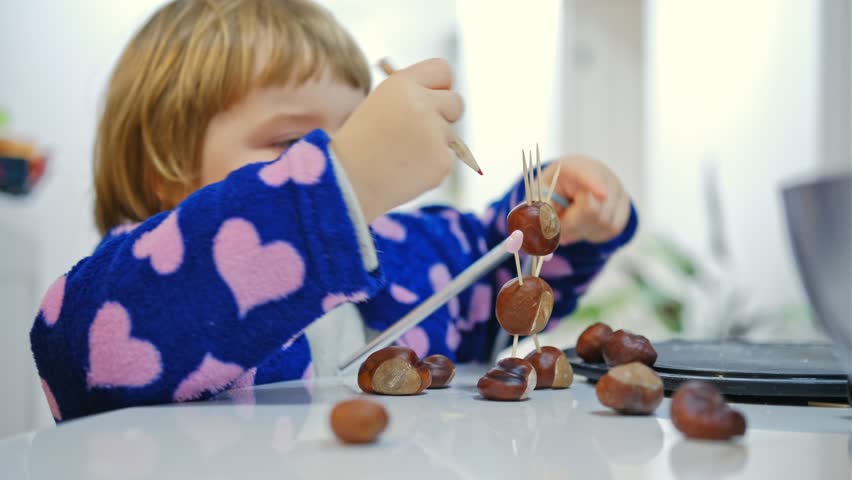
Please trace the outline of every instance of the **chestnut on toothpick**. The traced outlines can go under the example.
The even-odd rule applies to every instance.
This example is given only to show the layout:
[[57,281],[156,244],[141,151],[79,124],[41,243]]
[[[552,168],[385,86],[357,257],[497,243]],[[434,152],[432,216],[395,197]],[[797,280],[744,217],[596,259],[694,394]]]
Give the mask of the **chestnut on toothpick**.
[[554,301],[553,292],[547,282],[540,278],[531,276],[524,277],[523,285],[516,279],[510,279],[501,289],[497,296],[495,310],[496,317],[502,328],[512,335],[529,335],[538,333],[545,327],[551,315]]

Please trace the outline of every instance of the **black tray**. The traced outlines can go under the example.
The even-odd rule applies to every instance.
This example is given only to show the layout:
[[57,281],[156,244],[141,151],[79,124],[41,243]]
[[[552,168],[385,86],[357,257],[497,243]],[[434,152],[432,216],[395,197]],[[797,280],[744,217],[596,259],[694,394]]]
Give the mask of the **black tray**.
[[[711,382],[724,394],[730,396],[759,398],[778,401],[793,399],[800,401],[839,400],[846,401],[850,396],[850,382],[833,355],[829,344],[811,344],[752,343],[739,341],[693,341],[673,340],[653,343],[659,357],[654,367],[663,381],[666,392],[670,393],[682,383],[691,380],[701,380]],[[586,377],[591,381],[596,381],[609,370],[604,363],[587,363],[577,356],[574,348],[564,350],[575,372]]]

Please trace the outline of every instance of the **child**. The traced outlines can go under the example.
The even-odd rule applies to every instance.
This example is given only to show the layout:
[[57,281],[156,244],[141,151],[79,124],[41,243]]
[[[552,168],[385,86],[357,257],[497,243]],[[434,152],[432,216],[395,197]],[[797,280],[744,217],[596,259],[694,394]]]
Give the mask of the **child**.
[[[313,372],[330,375],[337,361],[364,343],[365,328],[380,332],[506,237],[506,214],[524,195],[520,180],[480,218],[445,207],[432,207],[408,214],[383,214],[439,184],[455,161],[447,147],[452,125],[462,113],[462,101],[452,90],[451,72],[445,62],[431,59],[396,73],[370,93],[369,69],[359,48],[327,12],[310,2],[290,0],[173,1],[159,10],[129,43],[112,76],[98,132],[95,158],[97,223],[105,237],[97,249],[49,287],[31,332],[32,349],[47,399],[57,422],[121,407],[202,399],[228,388],[300,378]],[[618,179],[600,162],[580,157],[564,157],[557,192],[573,200],[570,207],[560,211],[564,244],[541,272],[557,292],[554,317],[565,316],[612,252],[629,240],[636,229],[637,217]],[[401,339],[420,355],[442,353],[460,362],[487,360],[499,327],[493,316],[494,295],[513,269],[509,262],[454,299]],[[551,165],[544,174],[546,185],[554,173]],[[340,316],[340,305],[353,311]]]

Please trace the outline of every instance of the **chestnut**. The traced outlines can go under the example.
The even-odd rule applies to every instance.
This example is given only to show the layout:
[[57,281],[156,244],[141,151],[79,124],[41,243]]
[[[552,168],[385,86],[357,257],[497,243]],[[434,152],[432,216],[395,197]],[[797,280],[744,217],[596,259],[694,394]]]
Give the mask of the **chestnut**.
[[596,388],[597,397],[602,404],[620,413],[638,415],[647,415],[653,413],[662,401],[664,394],[662,380],[652,369],[639,361],[613,367],[597,381]]
[[547,282],[538,277],[525,276],[521,285],[517,278],[510,279],[501,289],[497,296],[495,308],[496,318],[504,330],[513,335],[529,335],[540,332],[546,325],[550,318],[552,312],[554,300],[552,289]]
[[381,404],[365,399],[353,399],[338,403],[333,408],[330,415],[330,422],[333,432],[342,442],[352,444],[360,444],[374,442],[380,433],[385,430],[388,423],[388,413]]
[[671,419],[676,428],[689,438],[699,439],[724,440],[745,434],[746,429],[746,421],[744,416],[739,412],[729,407],[721,393],[712,385],[706,382],[696,381],[690,381],[679,386],[672,397],[671,406]]
[[624,330],[617,330],[610,338],[603,347],[603,358],[608,366],[615,366],[632,362],[637,361],[649,366],[653,366],[657,358],[657,353],[650,342],[646,337]]
[[406,347],[398,346],[390,346],[370,354],[361,366],[358,373],[358,385],[364,392],[391,395],[411,395],[418,394],[430,386],[432,378],[429,367],[420,361],[414,351]]
[[478,381],[477,388],[482,397],[489,400],[508,401],[516,401],[526,399],[531,391],[536,387],[537,379],[536,371],[530,363],[523,359],[513,357],[501,360]]
[[511,210],[507,220],[509,233],[518,230],[523,232],[523,241],[521,249],[529,255],[544,256],[554,252],[559,245],[561,226],[559,218],[550,204],[546,202],[534,201],[529,204],[522,203]]
[[438,354],[426,357],[421,361],[430,369],[432,381],[428,388],[433,389],[448,387],[455,374],[455,365],[448,357]]
[[603,362],[603,348],[613,335],[613,330],[605,323],[598,322],[591,325],[584,330],[578,338],[576,346],[576,354],[586,362],[595,363]]
[[536,389],[552,388],[557,389],[567,388],[573,383],[573,370],[567,358],[563,352],[557,348],[550,346],[541,347],[541,352],[535,350],[524,358],[532,365],[536,372],[537,378]]

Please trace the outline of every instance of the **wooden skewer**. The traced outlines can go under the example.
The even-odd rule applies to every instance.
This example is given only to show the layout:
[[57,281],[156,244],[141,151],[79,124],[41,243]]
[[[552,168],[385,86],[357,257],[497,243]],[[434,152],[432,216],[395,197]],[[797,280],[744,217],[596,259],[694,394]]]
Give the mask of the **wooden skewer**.
[[520,262],[519,253],[515,251],[514,256],[517,270],[518,274],[518,281],[520,286],[523,286],[523,273]]
[[523,177],[524,178],[525,196],[525,200],[528,207],[531,203],[531,193],[530,191],[531,185],[529,180],[527,164],[524,152],[522,148]]
[[553,196],[555,188],[561,169],[561,161],[557,163],[557,169],[551,181],[550,187],[549,191],[547,195],[547,201],[549,202]]
[[538,143],[536,143],[536,158],[537,178],[538,182],[537,186],[538,190],[539,201],[543,201],[542,180],[542,176],[541,163]]
[[538,336],[537,334],[533,334],[533,338],[536,349],[537,352],[540,353],[542,352],[541,347]]
[[[472,153],[463,141],[455,133],[451,133],[451,138],[449,144],[449,148],[454,152],[456,156],[478,174],[483,175],[483,172],[474,158]],[[379,67],[388,77],[396,72],[395,68],[391,65],[389,59],[383,57],[378,64]]]
[[513,358],[517,356],[518,336],[519,335],[514,335],[512,351],[511,357],[513,357]]
[[536,265],[535,266],[535,274],[534,272],[535,277],[539,277],[541,272],[542,267],[544,262],[544,257],[538,257],[538,261]]

